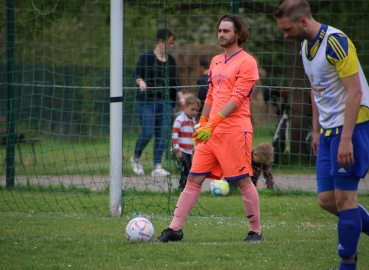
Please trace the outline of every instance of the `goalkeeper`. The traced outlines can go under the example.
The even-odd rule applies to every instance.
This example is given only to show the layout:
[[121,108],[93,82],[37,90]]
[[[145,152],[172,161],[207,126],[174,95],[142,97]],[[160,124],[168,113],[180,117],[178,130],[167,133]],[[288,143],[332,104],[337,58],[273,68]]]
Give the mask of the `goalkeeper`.
[[220,179],[223,173],[226,180],[236,182],[241,191],[243,204],[250,226],[244,242],[256,242],[263,241],[260,226],[260,213],[258,193],[251,180],[252,172],[251,159],[253,128],[250,117],[250,103],[255,83],[259,78],[257,64],[254,58],[244,50],[241,45],[249,38],[249,26],[239,15],[227,14],[221,17],[216,27],[216,34],[220,46],[224,48],[224,53],[216,56],[212,60],[209,68],[208,79],[209,87],[198,128],[192,136],[197,144],[191,169],[187,179],[187,183],[177,202],[172,221],[168,228],[163,231],[156,241],[159,242],[178,241],[183,238],[182,227],[189,213],[195,205],[200,194],[202,184],[206,178]]

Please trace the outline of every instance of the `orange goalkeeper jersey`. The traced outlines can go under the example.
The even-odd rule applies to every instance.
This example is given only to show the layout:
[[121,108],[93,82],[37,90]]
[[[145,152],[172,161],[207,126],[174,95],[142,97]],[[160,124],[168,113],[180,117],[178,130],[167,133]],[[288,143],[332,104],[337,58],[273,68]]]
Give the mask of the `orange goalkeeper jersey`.
[[205,102],[206,103],[212,106],[209,119],[212,119],[224,106],[230,99],[237,105],[237,109],[232,112],[229,116],[218,125],[214,132],[217,133],[224,133],[253,132],[253,129],[250,116],[250,104],[255,83],[259,78],[257,64],[254,58],[241,48],[239,51],[227,59],[224,53],[216,56],[212,60],[209,69],[208,77],[209,87],[208,93]]

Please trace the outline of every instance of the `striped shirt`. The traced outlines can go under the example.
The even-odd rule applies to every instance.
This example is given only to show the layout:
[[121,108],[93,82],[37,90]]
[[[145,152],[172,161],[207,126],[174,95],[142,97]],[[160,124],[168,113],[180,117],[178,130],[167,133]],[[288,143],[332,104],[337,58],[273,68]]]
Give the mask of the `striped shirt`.
[[[274,178],[270,168],[269,164],[265,163],[258,163],[253,160],[255,159],[252,159],[252,162],[253,176],[251,177],[253,182],[257,182],[262,173],[264,178],[267,181],[273,181]],[[252,157],[253,155],[254,149],[252,152]]]
[[184,112],[182,112],[175,120],[173,126],[172,135],[172,139],[174,152],[179,152],[179,151],[192,155],[194,151],[194,147],[192,141],[192,135],[194,131],[194,126],[196,123],[195,117],[191,119],[186,116]]

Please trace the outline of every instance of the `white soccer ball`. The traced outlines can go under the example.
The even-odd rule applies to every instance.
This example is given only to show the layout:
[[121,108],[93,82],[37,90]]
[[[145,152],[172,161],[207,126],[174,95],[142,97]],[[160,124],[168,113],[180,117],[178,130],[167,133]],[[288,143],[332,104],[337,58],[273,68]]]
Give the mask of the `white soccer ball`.
[[137,217],[129,221],[129,222],[126,227],[126,236],[128,241],[131,242],[147,242],[151,241],[154,235],[154,227],[152,223],[147,219],[143,217]]
[[229,193],[229,185],[227,181],[223,180],[213,180],[210,184],[210,190],[213,196],[222,197],[227,196]]

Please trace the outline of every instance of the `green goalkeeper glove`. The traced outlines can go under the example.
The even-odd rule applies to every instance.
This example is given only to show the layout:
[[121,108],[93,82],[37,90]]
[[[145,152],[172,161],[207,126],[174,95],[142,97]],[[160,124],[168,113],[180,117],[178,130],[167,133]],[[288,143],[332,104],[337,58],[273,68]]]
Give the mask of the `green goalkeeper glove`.
[[200,122],[200,126],[195,132],[192,137],[193,137],[196,143],[200,143],[205,142],[205,143],[210,139],[211,135],[214,131],[214,130],[225,118],[219,111],[218,114],[212,119],[207,122]]

